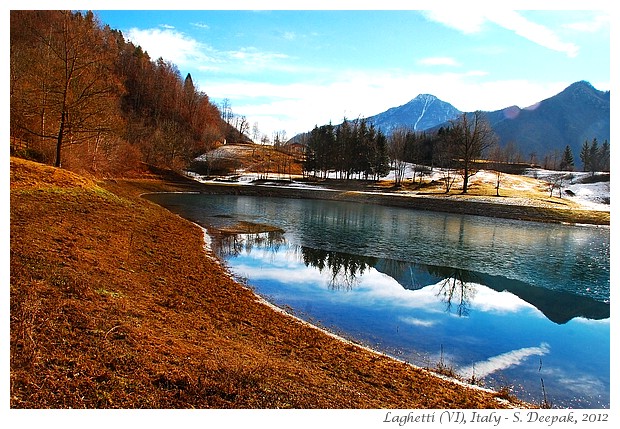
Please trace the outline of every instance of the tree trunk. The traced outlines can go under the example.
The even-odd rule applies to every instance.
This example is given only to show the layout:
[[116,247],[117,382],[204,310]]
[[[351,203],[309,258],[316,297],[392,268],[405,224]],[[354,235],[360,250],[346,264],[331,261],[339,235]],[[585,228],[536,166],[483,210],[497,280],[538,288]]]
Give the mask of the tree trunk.
[[64,110],[61,115],[61,119],[58,136],[57,138],[56,151],[56,156],[55,167],[61,167],[61,150],[63,141],[66,113]]
[[467,168],[464,171],[462,193],[465,194],[467,193],[468,187],[469,172]]

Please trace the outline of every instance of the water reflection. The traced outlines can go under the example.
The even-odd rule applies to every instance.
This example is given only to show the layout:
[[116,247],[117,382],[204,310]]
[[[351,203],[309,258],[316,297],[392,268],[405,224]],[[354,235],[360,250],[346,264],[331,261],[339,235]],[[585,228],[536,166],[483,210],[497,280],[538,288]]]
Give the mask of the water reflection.
[[355,286],[359,284],[359,277],[363,275],[367,268],[372,267],[376,264],[377,258],[353,255],[340,252],[316,249],[300,246],[304,264],[310,266],[317,268],[321,273],[327,268],[331,274],[328,283],[328,288],[336,290],[351,290]]
[[469,282],[469,273],[463,270],[453,269],[450,277],[446,277],[441,283],[437,295],[446,305],[446,312],[453,312],[453,305],[457,306],[453,313],[460,317],[469,315],[471,303],[476,293],[476,289],[474,284]]
[[398,282],[404,289],[417,290],[433,285],[437,285],[436,298],[445,305],[445,311],[460,317],[468,316],[479,286],[485,286],[498,292],[509,292],[535,307],[551,321],[558,324],[563,324],[577,317],[595,320],[601,320],[610,318],[610,307],[607,303],[561,291],[537,287],[514,279],[451,267],[430,265],[314,248],[288,243],[284,231],[273,231],[247,234],[227,233],[211,227],[212,249],[219,257],[227,260],[243,253],[250,254],[255,247],[273,254],[283,250],[288,254],[293,256],[307,267],[316,268],[321,274],[328,273],[327,288],[333,290],[351,291],[360,284],[361,277],[371,268],[387,275]]
[[345,252],[391,260],[433,265],[439,267],[453,267],[477,273],[517,280],[534,286],[592,298],[602,302],[609,302],[609,260],[610,250],[609,229],[554,225],[390,208],[368,204],[239,196],[224,196],[173,194],[157,194],[148,198],[206,227],[217,227],[235,222],[246,221],[270,224],[283,230],[290,241],[309,248]]
[[[225,260],[232,273],[245,279],[261,296],[307,319],[389,354],[421,366],[435,366],[443,349],[445,360],[466,378],[483,376],[488,387],[514,386],[516,396],[540,404],[541,376],[555,406],[587,408],[609,407],[610,318],[609,229],[542,224],[428,212],[349,203],[270,198],[169,194],[149,198],[208,228],[213,251]],[[238,224],[271,225],[273,230],[252,229],[243,234],[231,233]]]
[[277,253],[281,245],[286,243],[283,231],[279,230],[264,232],[250,233],[242,234],[244,233],[227,232],[221,229],[210,227],[208,231],[211,237],[211,245],[212,249],[217,256],[222,259],[227,259],[237,256],[243,252],[250,253],[255,246],[257,246],[268,249],[273,253]]

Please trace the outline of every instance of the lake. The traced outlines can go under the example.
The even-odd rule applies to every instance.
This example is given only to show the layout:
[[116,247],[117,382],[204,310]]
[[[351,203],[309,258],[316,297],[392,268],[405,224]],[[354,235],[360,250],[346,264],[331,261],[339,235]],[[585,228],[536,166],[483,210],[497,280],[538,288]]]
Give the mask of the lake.
[[[175,193],[147,195],[147,198],[204,227],[210,232],[210,246],[232,273],[267,300],[301,318],[371,348],[416,365],[445,371],[493,389],[509,389],[512,395],[539,405],[549,404],[555,408],[610,408],[610,227],[557,225],[413,210],[350,202]],[[222,232],[240,223],[272,226],[249,233],[237,234]]]

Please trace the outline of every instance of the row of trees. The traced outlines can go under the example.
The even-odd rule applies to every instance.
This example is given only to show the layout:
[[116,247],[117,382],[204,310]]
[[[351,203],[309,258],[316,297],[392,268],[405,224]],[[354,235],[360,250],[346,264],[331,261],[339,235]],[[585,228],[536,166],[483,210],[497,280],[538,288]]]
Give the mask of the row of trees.
[[160,58],[154,61],[139,47],[125,40],[121,32],[101,25],[91,12],[49,11],[10,11],[10,123],[13,149],[41,161],[102,174],[133,168],[140,161],[177,169],[226,135],[229,126],[222,120],[218,107],[211,103],[207,95],[196,88],[190,74],[183,78],[176,66]]
[[[408,128],[398,128],[387,138],[364,120],[345,121],[339,126],[327,125],[315,128],[306,139],[306,155],[305,170],[326,177],[329,172],[335,172],[339,178],[349,179],[356,174],[365,178],[380,178],[391,170],[394,174],[395,185],[399,186],[403,180],[407,169],[413,166],[413,182],[419,172],[421,177],[434,167],[441,167],[445,191],[449,192],[457,177],[462,178],[462,192],[467,194],[470,178],[482,167],[495,170],[497,178],[496,185],[498,195],[504,171],[510,171],[522,163],[512,143],[500,148],[498,139],[483,112],[477,111],[472,113],[464,113],[444,127],[434,132],[416,132]],[[591,142],[586,139],[580,153],[584,171],[609,171],[610,148],[607,140],[600,146],[595,137]],[[551,168],[566,171],[574,171],[575,165],[570,145],[566,147],[558,164]]]
[[580,158],[583,164],[583,171],[595,172],[598,171],[603,171],[610,172],[610,145],[606,139],[600,147],[596,138],[593,138],[591,142],[585,139],[580,152]]
[[[583,172],[591,172],[593,173],[598,171],[609,172],[610,168],[610,145],[606,139],[600,147],[597,138],[593,138],[592,142],[585,140],[581,148],[579,155],[583,168]],[[575,162],[571,147],[567,145],[563,153],[559,166],[549,169],[558,169],[562,171],[573,171],[575,168]]]
[[386,136],[362,119],[351,121],[345,119],[343,123],[337,126],[331,124],[313,128],[306,140],[306,157],[304,163],[304,171],[325,177],[331,172],[336,173],[338,178],[350,180],[353,176],[376,179],[389,173],[390,168]]
[[396,129],[388,138],[363,119],[352,121],[345,121],[338,126],[326,125],[314,128],[306,140],[306,158],[304,169],[324,177],[330,172],[335,172],[339,178],[349,179],[355,176],[375,179],[386,175],[390,169],[394,171],[396,186],[400,185],[404,177],[407,165],[413,164],[422,171],[429,166],[440,166],[445,175],[446,190],[448,192],[458,173],[463,179],[463,193],[467,192],[469,178],[477,172],[477,163],[483,155],[493,154],[497,156],[499,152],[490,150],[496,147],[497,139],[488,122],[482,112],[478,111],[471,114],[464,114],[450,123],[448,127],[440,128],[436,133],[419,133],[407,128]]

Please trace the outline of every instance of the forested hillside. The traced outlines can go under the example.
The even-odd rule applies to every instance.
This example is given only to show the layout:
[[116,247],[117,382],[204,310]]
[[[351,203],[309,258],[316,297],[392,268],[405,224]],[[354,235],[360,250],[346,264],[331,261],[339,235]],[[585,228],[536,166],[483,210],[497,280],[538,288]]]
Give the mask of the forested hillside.
[[225,138],[231,131],[206,93],[196,88],[190,75],[183,77],[176,66],[160,58],[153,60],[146,51],[126,40],[121,32],[101,24],[91,12],[49,11],[10,11],[10,111],[11,153],[53,165],[98,175],[124,174],[136,169],[142,162],[174,169],[183,168],[191,159]]

